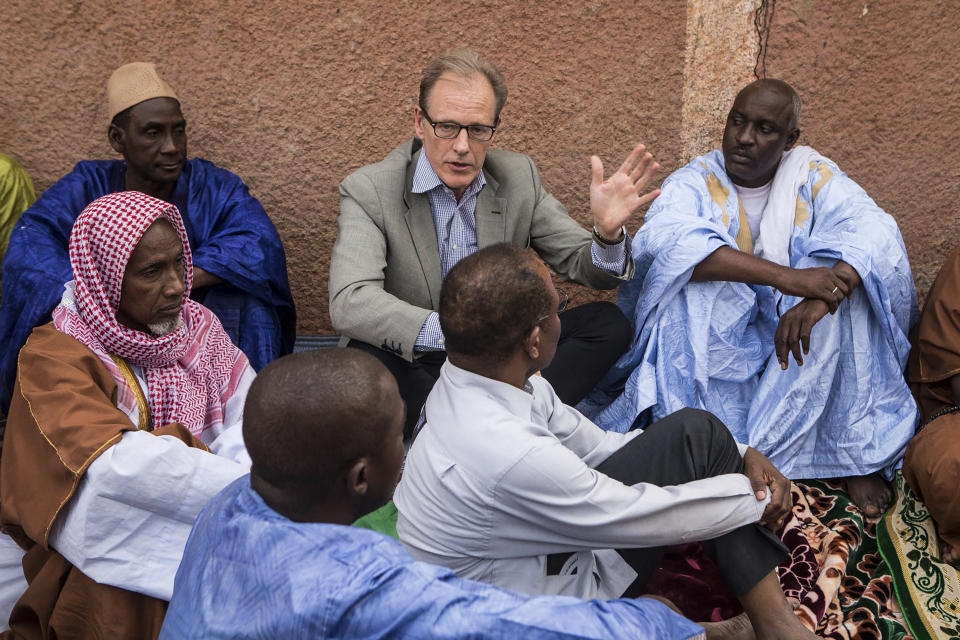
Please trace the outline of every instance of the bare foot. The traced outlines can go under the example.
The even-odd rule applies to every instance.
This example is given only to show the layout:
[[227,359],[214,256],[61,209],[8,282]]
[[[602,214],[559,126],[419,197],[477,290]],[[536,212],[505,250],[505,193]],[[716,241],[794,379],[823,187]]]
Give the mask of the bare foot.
[[893,496],[888,484],[882,477],[875,473],[867,476],[853,476],[845,478],[848,495],[867,517],[874,518],[880,516],[889,506]]
[[756,635],[754,632],[753,627],[746,613],[742,613],[734,617],[718,622],[698,622],[704,629],[706,634],[707,640],[756,640]]
[[960,552],[950,544],[945,541],[941,540],[941,558],[942,562],[960,567]]

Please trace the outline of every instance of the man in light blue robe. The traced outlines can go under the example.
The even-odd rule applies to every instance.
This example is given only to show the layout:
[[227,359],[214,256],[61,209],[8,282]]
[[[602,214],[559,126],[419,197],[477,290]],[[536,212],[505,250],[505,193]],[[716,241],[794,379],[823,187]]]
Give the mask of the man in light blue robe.
[[16,375],[18,353],[33,328],[49,321],[51,311],[60,302],[65,283],[73,278],[67,248],[73,222],[90,202],[109,193],[134,189],[177,205],[188,233],[195,267],[194,297],[215,313],[236,345],[246,354],[255,370],[293,349],[296,328],[295,309],[288,283],[284,250],[275,227],[261,205],[238,176],[199,158],[187,159],[186,123],[176,94],[149,63],[129,63],[116,70],[108,83],[109,142],[124,160],[83,161],[51,187],[22,215],[13,230],[3,264],[3,287],[0,320],[0,410],[7,411]]
[[351,348],[294,354],[269,365],[253,383],[245,404],[243,435],[253,463],[250,475],[238,479],[212,500],[197,519],[182,560],[160,639],[276,638],[413,638],[490,638],[540,640],[620,638],[657,639],[703,638],[703,629],[652,599],[598,601],[556,596],[530,596],[459,578],[446,568],[415,561],[396,539],[348,524],[389,500],[402,468],[404,407],[394,377],[375,357]]
[[789,478],[846,478],[851,497],[872,516],[888,504],[890,491],[880,477],[896,469],[917,421],[917,409],[902,375],[909,350],[907,334],[917,315],[916,291],[898,225],[832,162],[807,146],[790,150],[798,137],[799,99],[789,84],[763,79],[747,86],[736,98],[724,129],[723,149],[695,159],[666,180],[633,244],[636,277],[620,289],[618,304],[634,322],[634,341],[584,407],[602,427],[622,431],[663,417],[683,407],[701,407],[719,416],[736,438],[763,453]]

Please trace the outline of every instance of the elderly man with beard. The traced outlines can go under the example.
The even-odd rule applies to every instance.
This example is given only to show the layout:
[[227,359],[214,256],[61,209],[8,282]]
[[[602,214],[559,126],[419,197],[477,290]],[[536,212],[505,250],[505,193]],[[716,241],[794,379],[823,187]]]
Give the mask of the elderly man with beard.
[[98,198],[82,212],[72,230],[69,247],[74,279],[68,283],[51,322],[35,329],[22,350],[0,467],[0,525],[26,551],[22,568],[29,585],[12,609],[9,638],[157,637],[186,540],[197,513],[214,494],[250,468],[241,432],[242,406],[254,374],[245,355],[233,345],[214,313],[189,297],[193,282],[193,262],[186,231],[176,206],[137,192],[122,192]]
[[634,321],[634,344],[608,374],[589,411],[601,427],[622,431],[686,407],[705,408],[720,417],[736,438],[765,454],[788,478],[844,478],[850,496],[868,516],[878,516],[892,497],[885,481],[897,466],[917,421],[917,407],[902,376],[909,351],[908,331],[917,314],[917,299],[909,263],[897,223],[833,162],[807,146],[793,148],[799,136],[800,97],[786,82],[766,78],[746,86],[737,96],[728,114],[721,150],[699,157],[667,178],[633,243],[636,277],[620,289],[618,304]]
[[187,159],[187,123],[175,90],[158,75],[153,63],[133,62],[115,69],[107,84],[108,142],[124,159],[83,161],[46,191],[21,217],[13,231],[3,265],[3,301],[0,317],[0,409],[7,409],[16,374],[17,354],[33,328],[48,321],[61,296],[64,283],[72,278],[67,244],[74,221],[89,203],[103,195],[132,189],[177,205],[196,261],[192,297],[213,311],[234,343],[246,354],[256,371],[292,349],[295,337],[295,310],[288,283],[285,256],[279,235],[263,208],[238,176],[199,158]]

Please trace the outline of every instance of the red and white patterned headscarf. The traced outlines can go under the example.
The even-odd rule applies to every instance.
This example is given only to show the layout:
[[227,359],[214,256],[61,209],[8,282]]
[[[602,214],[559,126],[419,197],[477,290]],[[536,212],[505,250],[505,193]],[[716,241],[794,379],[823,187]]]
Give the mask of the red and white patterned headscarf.
[[[178,421],[197,437],[206,429],[219,427],[223,421],[223,408],[249,364],[246,357],[232,342],[213,313],[189,297],[193,276],[192,256],[185,228],[177,208],[171,204],[135,191],[107,194],[88,205],[74,223],[69,243],[69,254],[74,276],[73,301],[68,294],[52,314],[55,327],[83,343],[98,355],[118,385],[118,407],[129,415],[136,406],[136,397],[111,355],[144,368],[148,389],[147,397],[151,418],[151,429]],[[131,254],[148,228],[161,216],[169,221],[183,244],[184,290],[180,327],[166,335],[157,337],[122,325],[116,319],[124,273]]]

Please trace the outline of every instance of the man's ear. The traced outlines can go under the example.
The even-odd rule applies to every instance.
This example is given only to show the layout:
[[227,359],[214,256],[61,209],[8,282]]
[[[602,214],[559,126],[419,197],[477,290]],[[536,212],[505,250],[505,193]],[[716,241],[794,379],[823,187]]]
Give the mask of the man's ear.
[[801,133],[801,129],[793,129],[789,134],[787,140],[784,151],[790,150],[797,141]]
[[349,493],[354,496],[364,496],[368,490],[367,471],[366,469],[368,462],[366,458],[360,458],[352,463],[347,471],[347,488]]
[[111,122],[108,128],[108,139],[112,148],[118,153],[123,154],[125,147],[125,132],[115,124]]
[[425,129],[422,113],[419,105],[415,105],[414,110],[414,115],[415,133],[416,137],[422,141],[424,137]]
[[538,358],[542,334],[540,326],[536,325],[524,339],[522,345],[529,358],[534,359]]

